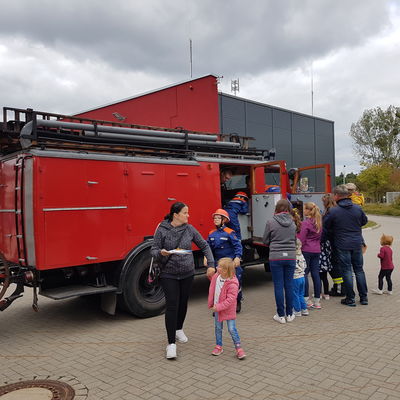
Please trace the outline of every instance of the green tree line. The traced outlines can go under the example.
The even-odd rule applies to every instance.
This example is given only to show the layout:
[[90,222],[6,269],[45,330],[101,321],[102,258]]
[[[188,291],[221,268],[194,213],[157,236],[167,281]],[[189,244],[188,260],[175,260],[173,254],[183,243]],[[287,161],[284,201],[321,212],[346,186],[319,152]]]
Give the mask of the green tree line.
[[352,174],[347,174],[344,178],[342,174],[336,178],[336,184],[347,182],[354,182],[363,193],[368,200],[374,202],[381,202],[387,192],[400,190],[400,108],[392,105],[385,110],[379,107],[365,110],[362,116],[357,122],[352,124],[349,134],[352,137],[354,150],[360,160],[361,165],[364,167],[358,175]]

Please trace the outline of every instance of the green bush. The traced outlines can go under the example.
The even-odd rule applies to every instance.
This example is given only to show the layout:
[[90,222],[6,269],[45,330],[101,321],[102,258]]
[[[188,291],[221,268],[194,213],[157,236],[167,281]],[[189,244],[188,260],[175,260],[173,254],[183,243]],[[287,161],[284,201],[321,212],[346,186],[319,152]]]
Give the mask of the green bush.
[[396,216],[400,216],[400,201],[396,201],[396,203],[387,205],[388,204],[371,203],[365,204],[363,207],[364,212],[368,214],[385,215]]

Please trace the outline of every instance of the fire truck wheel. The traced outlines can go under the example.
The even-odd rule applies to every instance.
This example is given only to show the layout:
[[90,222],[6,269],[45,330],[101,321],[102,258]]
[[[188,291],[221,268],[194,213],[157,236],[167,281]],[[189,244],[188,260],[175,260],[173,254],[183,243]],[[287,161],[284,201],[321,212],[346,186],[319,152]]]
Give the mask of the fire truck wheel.
[[147,280],[151,258],[149,250],[140,253],[136,258],[134,258],[131,262],[128,268],[125,284],[121,299],[123,308],[130,313],[141,318],[145,318],[155,316],[161,314],[165,309],[165,300],[164,293],[160,285],[149,284]]

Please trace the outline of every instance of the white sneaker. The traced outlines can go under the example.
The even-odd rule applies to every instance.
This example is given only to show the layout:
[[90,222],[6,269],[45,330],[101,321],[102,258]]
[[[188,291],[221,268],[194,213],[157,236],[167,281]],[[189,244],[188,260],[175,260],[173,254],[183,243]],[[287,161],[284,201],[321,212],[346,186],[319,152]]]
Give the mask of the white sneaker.
[[172,343],[174,344],[169,344],[166,348],[166,358],[169,359],[175,359],[177,356],[176,348],[176,344]]
[[379,289],[372,289],[372,292],[375,294],[382,295],[383,293],[383,291]]
[[304,298],[308,308],[309,308],[313,305],[313,301],[308,297],[306,297]]
[[292,314],[286,317],[286,321],[288,322],[292,322],[295,318],[295,314],[292,313]]
[[294,315],[297,317],[303,316],[302,315],[301,311],[296,312],[298,311],[294,311]]
[[392,295],[393,293],[393,291],[388,291],[386,292],[388,295]]
[[176,333],[176,340],[180,343],[184,343],[188,342],[188,338],[183,331],[184,330],[177,330]]
[[309,311],[306,309],[302,310],[301,311],[301,315],[304,316],[308,316],[309,315]]
[[286,321],[285,317],[280,317],[279,315],[275,314],[273,317],[273,319],[277,322],[281,323],[282,324],[286,323]]

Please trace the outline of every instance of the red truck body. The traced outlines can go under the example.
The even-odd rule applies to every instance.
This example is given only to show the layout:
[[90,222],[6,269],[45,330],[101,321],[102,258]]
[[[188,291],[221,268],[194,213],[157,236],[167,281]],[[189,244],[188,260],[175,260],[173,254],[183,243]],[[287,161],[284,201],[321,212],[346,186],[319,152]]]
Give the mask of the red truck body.
[[[219,164],[189,162],[176,165],[171,161],[159,164],[122,161],[124,157],[113,157],[115,161],[50,157],[38,152],[22,154],[1,163],[1,182],[5,182],[0,194],[1,251],[7,260],[18,264],[21,258],[26,260],[23,264],[33,266],[39,270],[44,270],[124,259],[132,248],[143,241],[144,237],[152,235],[156,226],[167,212],[174,201],[182,201],[190,205],[190,220],[206,238],[211,226],[210,214],[221,205],[220,193],[214,191],[219,185]],[[15,201],[16,194],[23,197],[24,230],[30,232],[31,238],[19,251],[18,240],[16,236]],[[15,191],[16,162],[23,164],[19,167],[24,176],[23,189]]]

